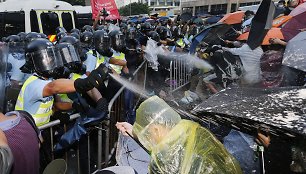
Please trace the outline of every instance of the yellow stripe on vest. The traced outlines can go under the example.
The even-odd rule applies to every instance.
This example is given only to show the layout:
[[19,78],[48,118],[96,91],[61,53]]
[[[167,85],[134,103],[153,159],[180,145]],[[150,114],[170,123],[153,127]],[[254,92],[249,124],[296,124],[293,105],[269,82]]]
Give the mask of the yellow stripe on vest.
[[[50,117],[53,113],[52,108],[54,102],[54,98],[51,99],[53,100],[48,101],[45,103],[40,103],[40,105],[38,109],[35,113],[36,114],[31,113],[31,114],[34,119],[37,126],[40,126],[45,124],[49,122],[50,121]],[[24,109],[24,94],[26,89],[29,84],[38,79],[38,77],[34,76],[32,76],[28,78],[22,87],[22,88],[19,94],[18,99],[15,106],[15,110],[23,110],[27,111],[25,107]]]

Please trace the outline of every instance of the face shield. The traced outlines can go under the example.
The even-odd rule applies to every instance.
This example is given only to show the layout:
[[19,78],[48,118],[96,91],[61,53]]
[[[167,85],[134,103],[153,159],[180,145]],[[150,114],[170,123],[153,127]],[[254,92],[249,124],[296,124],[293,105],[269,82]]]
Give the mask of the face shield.
[[47,73],[46,75],[48,75],[53,76],[56,72],[58,68],[60,68],[64,67],[62,59],[60,54],[59,51],[56,50],[55,47],[49,47],[46,49],[40,50],[26,55],[33,61],[33,63],[34,67],[37,73],[38,73],[42,74]]
[[168,29],[167,28],[166,37],[168,38],[172,38],[172,34],[170,30]]
[[14,58],[19,60],[24,59],[24,50],[25,46],[24,43],[18,42],[19,43],[13,42],[14,43],[10,42],[12,43],[8,43],[9,50],[9,54],[11,54]]
[[177,31],[175,31],[176,37],[181,38],[183,38],[183,34],[181,28],[177,27],[179,28],[174,29]]
[[110,39],[107,35],[106,33],[101,39],[95,41],[95,49],[100,53],[98,54],[103,54],[104,52],[109,50],[110,46]]
[[59,53],[62,58],[64,66],[68,68],[71,72],[76,73],[80,73],[80,71],[82,68],[82,63],[79,55],[76,51],[74,47],[70,44],[67,44],[63,47],[61,47],[57,49]]
[[137,136],[143,146],[150,151],[155,146],[166,136],[169,131],[181,121],[180,115],[173,110],[165,101],[156,96],[153,96],[142,103],[139,107],[136,112],[136,121],[133,127],[133,131]]
[[3,112],[5,101],[5,97],[6,81],[7,64],[8,50],[8,49],[6,45],[0,42],[0,97],[0,112]]
[[79,55],[75,49],[71,44],[67,44],[66,46],[62,48],[58,48],[58,50],[63,60],[63,63],[64,65],[76,62],[81,62],[80,57],[79,59]]
[[124,35],[120,34],[118,35],[116,35],[114,40],[112,41],[114,42],[113,45],[113,49],[117,51],[122,51],[123,49],[123,47],[124,49],[126,45]]
[[127,39],[130,40],[134,40],[136,37],[136,31],[134,30],[130,30],[127,34]]

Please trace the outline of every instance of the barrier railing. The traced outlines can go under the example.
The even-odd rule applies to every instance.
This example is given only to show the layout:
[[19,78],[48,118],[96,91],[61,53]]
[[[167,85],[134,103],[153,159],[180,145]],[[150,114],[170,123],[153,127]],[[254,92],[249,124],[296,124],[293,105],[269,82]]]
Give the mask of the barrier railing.
[[176,59],[171,61],[170,64],[170,78],[169,82],[170,88],[170,93],[180,89],[181,88],[190,82],[191,73],[190,68],[188,65],[188,60],[183,58],[179,58],[181,59]]
[[[87,168],[88,173],[92,173],[97,169],[101,169],[109,165],[113,156],[115,152],[118,136],[118,132],[115,126],[116,122],[121,121],[125,121],[124,104],[124,87],[121,87],[119,90],[109,103],[108,110],[109,110],[108,119],[103,121],[97,126],[88,129],[97,130],[92,135],[90,130],[88,133],[81,142],[76,142],[63,152],[59,154],[53,150],[56,144],[60,137],[58,136],[69,130],[69,128],[74,122],[74,121],[80,117],[80,114],[75,114],[70,116],[70,122],[67,124],[61,124],[59,119],[48,123],[39,127],[39,128],[44,136],[43,148],[45,149],[45,155],[49,156],[51,160],[58,158],[62,158],[66,160],[68,167],[69,173],[75,173],[79,174],[85,172],[82,172],[81,168]],[[143,86],[145,89],[146,75],[146,62],[143,62],[135,72],[133,73],[134,77],[132,81],[140,86]],[[97,145],[95,146],[97,149],[97,153],[92,153],[91,152],[92,136],[97,137]],[[87,153],[80,154],[80,146],[81,144],[83,148],[85,142],[87,148],[81,149],[82,151],[87,150]],[[91,155],[95,154],[95,158]]]
[[[104,159],[105,163],[104,167],[105,167],[109,164],[110,160],[115,154],[117,145],[118,135],[118,131],[115,126],[116,123],[120,121],[125,121],[125,117],[124,106],[125,105],[124,94],[125,87],[121,87],[120,89],[112,99],[109,104],[108,110],[109,112],[109,118],[105,125],[105,140]],[[145,60],[133,74],[134,77],[132,81],[139,86],[143,86],[144,90],[145,89],[146,83],[147,64]],[[138,101],[137,97],[140,99],[142,97],[140,96],[135,96],[134,101],[136,102],[133,104],[137,104]],[[100,158],[99,162],[103,162]],[[99,170],[102,166],[98,166]],[[102,149],[102,146],[97,147]]]

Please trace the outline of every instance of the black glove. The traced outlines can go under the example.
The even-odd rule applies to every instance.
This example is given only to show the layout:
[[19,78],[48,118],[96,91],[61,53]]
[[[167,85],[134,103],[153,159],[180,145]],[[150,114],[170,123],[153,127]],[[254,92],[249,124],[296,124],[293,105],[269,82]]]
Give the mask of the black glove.
[[104,81],[108,79],[110,70],[103,64],[101,64],[97,69],[93,70],[89,76],[87,78],[83,79],[79,79],[75,80],[74,85],[77,92],[82,93],[86,92],[94,88],[99,88],[100,85],[104,84]]
[[121,76],[129,80],[129,79],[133,79],[133,77],[134,77],[132,73],[122,73]]
[[70,117],[68,113],[64,113],[59,111],[56,111],[53,115],[53,117],[56,121],[56,119],[60,120],[60,124],[68,124],[70,120]]
[[96,106],[96,110],[101,112],[104,111],[104,112],[108,111],[108,103],[106,99],[104,98],[102,98],[98,100]]
[[74,109],[78,112],[81,113],[85,113],[89,111],[90,107],[84,98],[80,97],[78,97],[78,98],[74,100],[72,105],[73,109]]

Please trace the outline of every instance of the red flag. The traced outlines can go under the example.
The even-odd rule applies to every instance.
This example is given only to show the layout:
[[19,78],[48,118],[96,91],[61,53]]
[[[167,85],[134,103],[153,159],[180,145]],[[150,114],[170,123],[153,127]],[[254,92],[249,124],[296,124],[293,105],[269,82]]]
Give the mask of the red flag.
[[120,17],[116,4],[114,0],[91,0],[92,14],[93,19],[97,18],[96,17],[103,8],[105,8],[109,15],[106,18],[106,20],[115,20],[120,19]]

